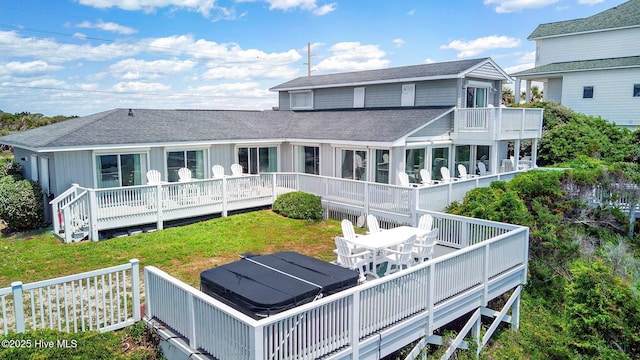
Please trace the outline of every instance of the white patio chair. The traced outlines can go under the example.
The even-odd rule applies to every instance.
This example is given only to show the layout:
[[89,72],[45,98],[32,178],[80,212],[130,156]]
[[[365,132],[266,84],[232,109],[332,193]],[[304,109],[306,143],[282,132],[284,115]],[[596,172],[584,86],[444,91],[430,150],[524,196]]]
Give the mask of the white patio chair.
[[477,166],[479,173],[480,176],[486,176],[487,174],[487,172],[485,164],[483,162],[479,161],[477,164]]
[[371,252],[367,250],[356,252],[353,251],[353,244],[350,244],[347,239],[340,237],[335,237],[336,250],[334,251],[337,255],[337,264],[343,267],[358,271],[360,275],[360,282],[362,282],[366,279],[365,275],[369,265],[369,260],[371,256]]
[[231,165],[231,170],[232,176],[242,176],[243,172],[243,167],[239,164],[235,163]]
[[433,223],[433,219],[432,215],[428,214],[425,214],[421,216],[419,220],[418,227],[421,230],[429,231],[432,229]]
[[157,170],[152,170],[154,169],[147,171],[146,176],[147,180],[147,184],[152,185],[157,185],[161,183],[161,175],[159,171]]
[[214,165],[212,168],[212,177],[215,178],[222,178],[225,176],[224,173],[224,167],[221,165]]
[[445,182],[449,182],[456,181],[459,179],[457,178],[453,178],[451,177],[449,169],[446,167],[441,167],[440,169],[442,177],[442,180]]
[[182,182],[188,182],[192,180],[192,173],[190,169],[186,168],[181,168],[178,170],[179,180],[177,181]]
[[[387,262],[387,267],[385,275],[401,270],[406,267],[407,268],[411,267],[413,262],[412,253],[413,247],[416,241],[416,235],[413,235],[404,242],[398,246],[398,250],[390,249],[385,249],[383,260]],[[396,268],[393,271],[392,268]]]
[[380,232],[380,229],[378,220],[375,215],[369,214],[368,214],[366,218],[366,222],[368,229],[368,233],[375,233]]
[[421,169],[420,172],[421,183],[425,185],[434,185],[439,183],[439,181],[433,180],[431,178],[431,174],[429,170],[425,169]]
[[435,242],[438,234],[438,229],[436,228],[430,231],[426,236],[415,243],[412,250],[412,258],[415,263],[420,263],[433,258],[433,254],[435,246]]
[[398,179],[401,186],[413,187],[417,187],[419,185],[417,184],[410,183],[408,175],[406,172],[398,172]]
[[463,164],[458,164],[458,170],[460,179],[468,179],[478,177],[478,175],[473,174],[469,174],[465,165]]

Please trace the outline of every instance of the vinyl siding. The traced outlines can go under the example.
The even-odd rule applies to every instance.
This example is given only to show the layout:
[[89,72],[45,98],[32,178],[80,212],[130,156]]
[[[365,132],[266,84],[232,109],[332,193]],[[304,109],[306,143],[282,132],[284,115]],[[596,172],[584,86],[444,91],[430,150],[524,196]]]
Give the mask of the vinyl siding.
[[438,139],[449,139],[449,133],[453,128],[453,117],[450,113],[444,117],[435,121],[426,127],[415,133],[410,136],[407,140],[407,142],[411,142],[415,138],[421,138],[428,137]]
[[[314,89],[314,109],[332,109],[341,108],[339,109],[353,108],[353,94],[354,92],[353,87],[341,87],[337,88],[330,88]],[[366,100],[365,105],[366,107]]]
[[563,82],[562,78],[550,78],[544,86],[544,91],[545,101],[552,101],[558,103],[562,103],[562,92]]
[[386,107],[400,107],[401,103],[402,84],[384,84],[367,86],[365,92],[365,108]]
[[60,194],[68,189],[72,183],[76,183],[83,187],[95,188],[94,179],[94,173],[92,155],[92,151],[82,151],[60,152],[56,154],[54,162],[50,162],[50,167],[55,169],[52,175],[52,192],[56,194]]
[[612,31],[599,32],[582,34],[537,40],[536,67],[552,63],[584,60],[636,56],[640,53],[640,28],[632,28]]
[[416,83],[416,106],[454,106],[457,102],[457,79],[448,79],[446,80],[441,80]]
[[289,93],[285,91],[280,91],[278,97],[279,95],[279,109],[282,110],[290,110],[290,97]]
[[[598,116],[622,126],[628,126],[633,127],[640,126],[640,98],[632,96],[633,85],[640,82],[640,69],[625,69],[571,73],[565,75],[563,83],[562,96],[563,104],[577,112]],[[582,99],[583,86],[594,86],[594,97],[590,99]]]
[[500,71],[490,63],[487,63],[483,65],[472,71],[467,74],[467,77],[475,77],[483,79],[503,79],[504,77]]

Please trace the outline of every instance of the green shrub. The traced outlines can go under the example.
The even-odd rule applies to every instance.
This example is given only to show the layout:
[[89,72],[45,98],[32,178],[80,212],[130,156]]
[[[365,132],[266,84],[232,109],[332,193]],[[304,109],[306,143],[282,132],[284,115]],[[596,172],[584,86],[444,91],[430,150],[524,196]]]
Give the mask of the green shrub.
[[44,216],[44,209],[41,186],[36,182],[23,179],[17,179],[16,176],[6,176],[0,179],[0,219],[4,220],[10,230],[18,231],[36,229],[42,225]]
[[16,176],[22,179],[22,166],[19,164],[12,161],[14,160],[7,158],[3,158],[5,159],[0,159],[0,178],[7,176]]
[[322,213],[321,198],[312,194],[298,191],[284,194],[279,196],[273,204],[273,211],[283,216],[295,219],[316,220],[322,219]]

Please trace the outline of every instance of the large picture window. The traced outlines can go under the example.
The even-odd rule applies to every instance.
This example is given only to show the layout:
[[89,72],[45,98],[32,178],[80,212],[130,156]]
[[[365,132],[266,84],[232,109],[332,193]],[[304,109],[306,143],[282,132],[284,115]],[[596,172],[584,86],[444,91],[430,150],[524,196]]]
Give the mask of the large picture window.
[[106,154],[96,156],[97,188],[103,188],[139,185],[143,185],[143,175],[146,171],[146,158],[145,154]]
[[367,181],[367,150],[358,150],[342,149],[339,153],[340,174],[342,178]]
[[425,168],[425,162],[426,158],[425,153],[425,148],[411,148],[406,150],[405,155],[406,163],[405,167],[405,171],[407,174],[411,183],[421,183],[420,170]]
[[277,163],[277,147],[274,146],[270,147],[238,147],[238,163],[243,167],[243,172],[251,174],[259,174],[265,172],[275,172],[278,170]]
[[449,167],[449,147],[442,147],[440,148],[432,148],[432,168],[431,172],[432,180],[441,180],[442,178],[441,171],[441,167]]
[[296,92],[291,92],[290,95],[291,109],[295,110],[296,109],[313,109],[313,91],[298,91]]
[[315,146],[297,146],[296,158],[297,171],[302,173],[319,175],[319,166],[320,162],[319,155],[319,147]]
[[390,168],[389,159],[389,150],[383,149],[379,149],[375,151],[376,162],[375,175],[375,182],[381,183],[385,183],[385,184],[389,183],[389,172]]
[[178,171],[181,168],[187,168],[191,170],[192,174],[192,178],[201,179],[205,179],[205,170],[206,166],[205,161],[204,150],[185,150],[183,151],[171,151],[167,152],[167,178],[169,182],[177,182],[179,178]]

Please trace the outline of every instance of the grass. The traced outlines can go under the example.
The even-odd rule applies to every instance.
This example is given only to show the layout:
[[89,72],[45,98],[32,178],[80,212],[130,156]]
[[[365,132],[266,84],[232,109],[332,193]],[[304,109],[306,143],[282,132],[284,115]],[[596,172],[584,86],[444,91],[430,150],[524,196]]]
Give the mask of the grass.
[[268,253],[287,250],[294,251],[328,261],[335,259],[333,238],[341,233],[340,222],[333,220],[314,222],[284,218],[268,210],[233,215],[155,232],[96,242],[87,241],[66,245],[48,231],[16,234],[0,238],[0,288],[8,286],[13,281],[31,282],[84,272],[125,263],[134,258],[139,259],[142,266],[153,265],[195,287],[199,287],[199,275],[201,271],[236,260],[241,252]]

